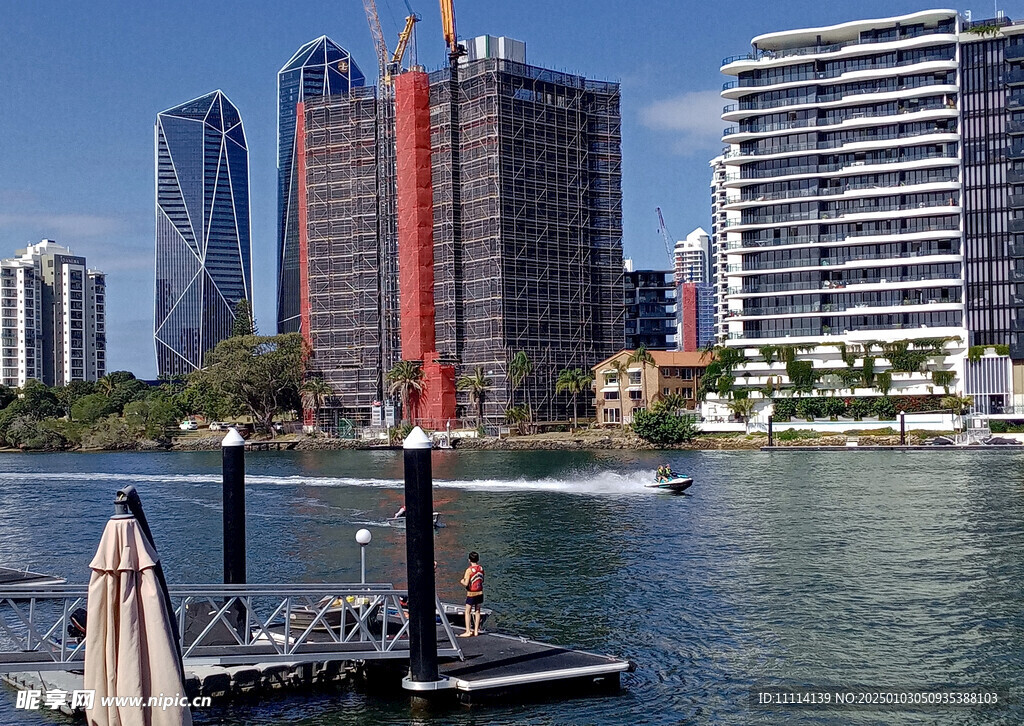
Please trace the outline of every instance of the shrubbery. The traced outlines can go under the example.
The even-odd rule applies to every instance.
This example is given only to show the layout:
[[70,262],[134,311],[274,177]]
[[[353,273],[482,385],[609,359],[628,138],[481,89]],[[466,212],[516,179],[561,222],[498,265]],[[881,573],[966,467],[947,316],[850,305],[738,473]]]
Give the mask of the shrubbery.
[[695,416],[685,415],[677,415],[656,404],[651,410],[637,411],[634,415],[632,426],[633,430],[644,440],[656,445],[672,445],[692,441],[699,431]]
[[774,399],[774,421],[785,422],[794,417],[810,420],[827,417],[834,419],[841,417],[853,418],[859,420],[868,416],[875,416],[882,420],[895,420],[899,412],[914,413],[949,408],[942,405],[942,396],[886,396],[844,397],[838,396],[820,397],[790,397]]

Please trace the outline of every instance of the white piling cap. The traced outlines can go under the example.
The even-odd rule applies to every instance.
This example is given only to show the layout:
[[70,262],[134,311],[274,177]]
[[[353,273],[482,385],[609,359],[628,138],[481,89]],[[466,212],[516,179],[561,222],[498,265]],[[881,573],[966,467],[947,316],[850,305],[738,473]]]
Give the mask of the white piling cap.
[[239,433],[236,428],[230,428],[227,434],[222,438],[222,447],[237,446],[244,446],[245,442],[244,438]]
[[403,445],[403,449],[428,449],[432,448],[432,442],[425,432],[417,425],[405,439]]

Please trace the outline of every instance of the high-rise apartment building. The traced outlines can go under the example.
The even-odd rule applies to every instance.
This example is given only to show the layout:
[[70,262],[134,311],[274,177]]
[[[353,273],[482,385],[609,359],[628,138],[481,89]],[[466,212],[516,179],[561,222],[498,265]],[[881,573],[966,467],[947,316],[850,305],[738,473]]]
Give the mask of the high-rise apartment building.
[[[434,321],[439,364],[454,364],[460,376],[480,367],[492,382],[484,405],[488,423],[502,423],[510,396],[507,366],[518,351],[525,351],[533,362],[533,374],[516,390],[517,403],[529,398],[540,420],[563,418],[566,398],[554,395],[555,381],[560,368],[584,368],[624,347],[619,86],[531,66],[512,59],[523,57],[525,45],[515,40],[493,37],[466,41],[472,55],[458,64],[455,105],[448,68],[429,75],[429,99],[434,210],[433,241]],[[388,395],[381,378],[403,356],[398,338],[398,268],[395,251],[394,175],[385,172],[389,156],[394,164],[392,91],[353,86],[344,92],[304,100],[299,118],[303,125],[295,155],[305,180],[306,256],[299,255],[299,316],[306,295],[314,366],[336,390],[321,412],[327,424],[342,417],[368,423],[373,402]],[[459,392],[461,408],[470,418],[474,409],[465,392]]]
[[726,312],[728,308],[728,269],[726,233],[726,202],[727,194],[725,185],[726,169],[723,155],[710,160],[711,174],[710,196],[712,221],[709,264],[710,278],[709,282],[713,285],[714,311],[713,324],[713,334],[716,341],[723,341],[727,338],[726,319]]
[[365,85],[365,77],[348,52],[324,35],[303,45],[278,72],[278,246],[277,327],[279,333],[298,331],[300,327],[301,299],[299,232],[299,178],[297,162],[296,129],[298,104],[321,98],[334,96],[345,97],[351,90]]
[[[958,17],[953,11],[926,11],[903,16],[756,36],[751,54],[725,59],[722,72],[735,78],[724,85],[724,120],[733,124],[724,134],[727,279],[726,345],[755,350],[762,346],[796,345],[818,369],[841,365],[838,343],[891,343],[911,349],[940,347],[945,355],[923,369],[898,376],[893,392],[926,393],[951,372],[959,380],[966,341],[964,322],[964,251],[961,200],[961,149]],[[770,360],[746,367],[755,379],[772,371]]]
[[625,264],[624,284],[625,294],[625,348],[636,349],[642,346],[652,350],[672,350],[676,348],[676,297],[678,288],[674,283],[674,270],[633,270],[632,260],[626,259]]
[[17,252],[17,257],[0,261],[0,382],[9,386],[20,386],[32,378],[53,386],[62,386],[76,380],[96,380],[106,374],[105,301],[105,275],[101,272],[88,268],[84,257],[72,255],[70,251],[49,239]]
[[677,241],[673,249],[674,265],[674,277],[676,286],[685,282],[704,283],[710,280],[709,264],[711,249],[711,236],[703,229],[699,227],[687,235],[685,239]]
[[202,367],[204,354],[230,335],[236,303],[245,298],[252,301],[248,156],[245,134],[238,110],[219,90],[159,113],[155,125],[156,177],[156,264],[155,343],[158,370],[161,375],[182,375]]

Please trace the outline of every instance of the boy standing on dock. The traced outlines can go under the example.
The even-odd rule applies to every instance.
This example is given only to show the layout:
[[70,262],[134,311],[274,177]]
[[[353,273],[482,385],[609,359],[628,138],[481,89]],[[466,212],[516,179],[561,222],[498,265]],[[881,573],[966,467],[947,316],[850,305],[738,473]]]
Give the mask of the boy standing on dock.
[[[458,637],[469,637],[479,635],[481,612],[481,607],[483,600],[484,570],[479,563],[479,554],[472,550],[468,555],[469,566],[460,582],[467,590],[465,617],[465,632]],[[474,627],[471,628],[471,613],[474,614]]]

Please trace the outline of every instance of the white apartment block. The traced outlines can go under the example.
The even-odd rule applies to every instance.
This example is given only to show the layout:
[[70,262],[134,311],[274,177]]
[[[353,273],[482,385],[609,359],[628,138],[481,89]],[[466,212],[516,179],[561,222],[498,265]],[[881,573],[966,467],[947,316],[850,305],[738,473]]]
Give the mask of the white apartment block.
[[76,256],[50,239],[17,252],[17,257],[0,262],[0,382],[9,386],[21,386],[31,378],[49,385],[61,386],[75,380],[96,380],[106,374],[105,311],[105,275],[100,271],[87,269],[85,258]]
[[699,283],[709,282],[710,235],[703,229],[698,227],[687,235],[685,239],[677,241],[674,248],[674,276],[676,286],[686,282]]
[[[722,73],[735,77],[723,87],[726,149],[720,188],[716,160],[712,162],[713,234],[724,232],[725,248],[717,281],[722,287],[721,328],[725,345],[746,351],[745,382],[752,388],[786,376],[784,363],[765,361],[758,348],[800,346],[799,358],[812,361],[816,369],[864,365],[861,359],[844,365],[840,342],[874,360],[884,344],[944,341],[929,370],[894,376],[893,393],[920,394],[935,392],[933,370],[952,371],[959,385],[968,338],[964,316],[964,257],[961,206],[961,156],[958,15],[942,10],[767,34],[752,39],[753,52],[723,61]],[[724,204],[716,206],[720,189],[724,190]]]

